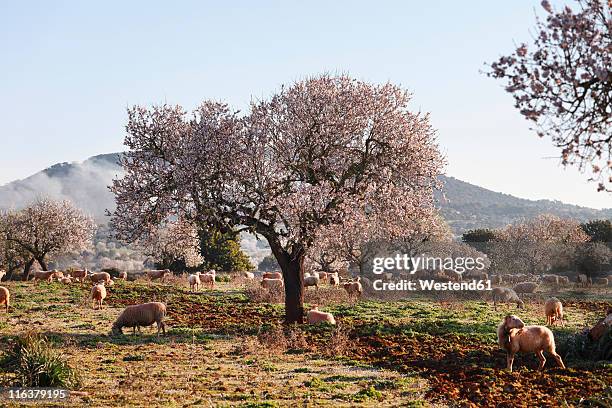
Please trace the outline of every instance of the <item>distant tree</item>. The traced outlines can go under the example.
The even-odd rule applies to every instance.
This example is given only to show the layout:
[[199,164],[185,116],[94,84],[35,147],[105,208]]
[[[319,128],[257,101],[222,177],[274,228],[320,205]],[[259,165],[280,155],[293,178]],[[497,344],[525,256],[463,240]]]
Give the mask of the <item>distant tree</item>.
[[232,232],[222,233],[215,229],[211,229],[204,231],[200,231],[200,237],[201,255],[207,268],[222,271],[246,271],[255,269],[248,255],[243,252],[240,246],[240,236]]
[[601,271],[603,266],[611,262],[612,260],[612,250],[606,245],[600,242],[588,242],[578,246],[575,258],[576,269],[580,272],[585,274],[590,277],[592,277]]
[[258,265],[258,270],[263,271],[271,271],[280,270],[280,267],[276,259],[273,255],[268,255],[267,257],[266,255]]
[[466,243],[480,243],[493,241],[495,239],[496,235],[495,231],[490,229],[476,229],[470,230],[462,234],[462,241]]
[[564,219],[551,215],[541,215],[533,219],[522,223],[516,223],[498,231],[494,246],[490,255],[494,268],[498,271],[507,271],[529,273],[542,273],[556,265],[570,265],[577,245],[587,242],[589,238],[580,227],[577,221],[570,219]]
[[608,245],[612,245],[612,222],[609,220],[593,220],[586,223],[581,224],[581,227],[586,234],[589,235],[591,242],[598,242],[607,243]]
[[507,81],[506,90],[514,96],[516,107],[524,117],[535,123],[540,137],[547,136],[551,137],[555,146],[561,148],[562,164],[578,164],[582,170],[588,165],[599,182],[598,190],[610,190],[612,185],[612,111],[612,44],[611,3],[607,0],[578,0],[578,11],[566,6],[561,11],[553,10],[548,0],[543,0],[542,5],[548,14],[544,22],[538,19],[533,44],[520,44],[514,52],[491,64],[491,70],[487,75]]
[[144,253],[153,259],[156,267],[165,269],[166,268],[176,271],[180,271],[189,268],[197,267],[202,264],[203,260],[200,254],[200,242],[196,227],[191,223],[183,219],[179,219],[165,223],[145,240],[140,243]]
[[194,221],[202,231],[212,227],[222,232],[246,230],[266,238],[283,274],[285,285],[285,319],[286,323],[303,322],[304,312],[303,272],[306,253],[323,227],[345,224],[355,214],[351,209],[360,208],[375,197],[394,196],[399,217],[434,205],[433,194],[443,163],[428,116],[410,111],[411,94],[391,84],[373,85],[342,76],[321,75],[284,87],[269,99],[253,103],[248,117],[239,117],[220,102],[205,102],[189,119],[181,107],[161,106],[149,110],[138,107],[130,109],[125,143],[129,149],[121,159],[126,175],[113,182],[112,190],[116,196],[117,206],[112,223],[125,240],[133,240],[149,233],[150,229],[169,217],[180,215]]
[[3,220],[0,224],[3,228],[2,235],[9,244],[13,245],[15,249],[27,255],[27,260],[24,265],[24,280],[28,278],[31,267],[35,260],[43,270],[47,270],[47,264],[48,258],[73,251],[82,251],[90,245],[97,226],[91,217],[86,215],[71,203],[67,201],[55,201],[48,199],[41,199],[18,211],[9,211],[3,215]]

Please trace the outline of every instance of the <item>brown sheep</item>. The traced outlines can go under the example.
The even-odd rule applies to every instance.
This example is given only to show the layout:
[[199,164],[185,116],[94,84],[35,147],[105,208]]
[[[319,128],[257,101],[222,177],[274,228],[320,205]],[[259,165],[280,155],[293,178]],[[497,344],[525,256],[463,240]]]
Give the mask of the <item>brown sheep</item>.
[[153,281],[154,280],[160,279],[161,282],[164,282],[165,277],[169,276],[171,273],[169,269],[165,269],[163,270],[148,270],[146,273],[149,278]]
[[92,288],[91,292],[91,296],[93,303],[93,309],[97,309],[96,308],[97,305],[99,309],[102,309],[102,305],[103,301],[106,297],[106,291],[105,287],[103,283],[96,283]]
[[553,297],[548,299],[545,303],[545,313],[547,321],[547,325],[553,325],[555,321],[560,321],[563,327],[564,326],[563,313],[563,307],[561,302],[557,298]]
[[93,283],[96,283],[103,282],[107,284],[111,281],[111,277],[109,273],[105,272],[99,272],[97,273],[92,273],[88,275],[85,279],[89,280]]
[[57,271],[35,271],[30,274],[30,276],[31,280],[38,281],[46,280],[49,283],[53,281],[53,279],[56,275]]
[[492,293],[492,298],[494,305],[494,309],[496,310],[497,303],[516,303],[518,308],[524,308],[524,303],[518,296],[514,290],[509,288],[497,287],[499,288],[493,288]]
[[334,325],[336,324],[333,314],[319,311],[317,306],[313,306],[311,310],[307,314],[307,324],[314,324],[326,322]]
[[262,278],[265,279],[282,279],[282,273],[280,272],[265,272],[262,274]]
[[5,305],[5,308],[7,313],[9,312],[10,298],[10,293],[7,287],[0,286],[0,305]]
[[513,289],[517,294],[522,293],[535,293],[535,292],[539,285],[537,283],[533,282],[521,282],[523,283],[516,284],[513,288]]
[[261,286],[268,289],[281,289],[285,286],[282,279],[274,279],[264,278],[261,282]]
[[507,368],[511,373],[514,357],[517,352],[535,352],[540,361],[539,370],[543,369],[546,361],[543,352],[547,351],[551,353],[561,368],[566,368],[561,358],[556,352],[554,337],[553,333],[549,329],[544,326],[525,326],[521,319],[513,315],[508,315],[497,328],[499,346],[507,352]]
[[356,296],[358,297],[362,294],[363,290],[360,277],[357,277],[355,281],[351,281],[343,283],[343,287],[349,296],[349,297]]
[[88,276],[89,272],[87,269],[83,269],[85,270],[76,270],[72,271],[71,276],[76,280],[81,282],[84,281],[87,276]]
[[163,331],[164,336],[166,334],[165,327],[163,320],[166,314],[166,308],[165,304],[158,302],[151,302],[143,304],[129,306],[124,309],[112,326],[112,334],[115,335],[123,334],[122,329],[124,327],[132,327],[134,335],[137,328],[140,333],[140,326],[149,326],[157,322],[157,334],[160,335],[160,330]]

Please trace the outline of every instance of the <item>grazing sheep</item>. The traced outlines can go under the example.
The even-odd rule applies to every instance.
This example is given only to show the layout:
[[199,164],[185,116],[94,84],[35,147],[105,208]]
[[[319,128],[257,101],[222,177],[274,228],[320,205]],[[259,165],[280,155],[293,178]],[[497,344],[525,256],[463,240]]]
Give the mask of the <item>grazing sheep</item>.
[[535,291],[538,287],[539,286],[537,283],[533,282],[521,282],[523,283],[516,284],[513,288],[513,290],[517,293],[535,293]]
[[60,279],[60,282],[63,284],[71,284],[72,282],[72,277],[67,276],[69,277],[64,277]]
[[355,281],[351,281],[343,283],[343,287],[349,296],[350,297],[355,296],[359,296],[362,294],[363,290],[360,277],[357,277]]
[[83,270],[76,270],[72,271],[71,276],[76,280],[81,282],[85,280],[89,273],[89,270],[85,269]]
[[558,281],[560,285],[568,285],[570,283],[569,278],[570,277],[564,276],[558,276]]
[[282,279],[282,273],[278,272],[265,272],[262,274],[262,278],[265,279]]
[[216,278],[214,273],[207,272],[209,273],[200,274],[199,277],[202,285],[205,286],[210,287],[208,288],[213,289],[215,285]]
[[560,284],[559,283],[559,277],[558,275],[550,274],[544,274],[546,275],[542,275],[542,281],[545,283],[556,285]]
[[199,287],[202,283],[200,279],[200,272],[196,272],[195,274],[191,274],[188,276],[188,280],[190,287],[190,291],[198,291]]
[[501,275],[491,275],[491,283],[497,285],[501,284],[502,283],[502,279]]
[[338,286],[340,283],[340,278],[337,272],[336,272],[328,275],[329,280],[329,284],[334,286]]
[[607,286],[608,284],[608,278],[595,278],[594,283],[596,285],[602,285]]
[[54,277],[56,273],[55,271],[35,271],[30,273],[30,279],[35,281],[39,281],[45,280],[50,283],[51,282],[52,282]]
[[106,290],[104,284],[105,283],[98,283],[94,285],[93,286],[91,292],[91,296],[93,303],[93,309],[97,309],[96,308],[97,305],[99,309],[102,309],[102,305],[103,301],[106,297]]
[[554,337],[553,333],[549,329],[544,326],[525,326],[521,319],[513,315],[507,315],[497,329],[499,346],[507,352],[507,368],[511,373],[514,357],[517,352],[535,352],[540,361],[539,370],[543,369],[546,361],[543,352],[547,351],[551,353],[561,368],[566,368],[561,358],[556,352]]
[[253,280],[255,277],[254,273],[252,272],[245,271],[243,275],[244,278],[251,280]]
[[261,286],[268,289],[281,289],[285,286],[282,279],[276,279],[264,278],[261,282]]
[[307,312],[307,324],[316,324],[326,322],[335,325],[336,323],[334,318],[331,313],[323,312],[319,311],[317,306],[313,306],[311,310]]
[[85,279],[90,280],[93,284],[101,282],[108,283],[111,281],[111,277],[109,273],[105,272],[100,272],[96,273],[92,273],[88,275],[87,275]]
[[560,321],[563,327],[564,326],[563,313],[563,307],[561,302],[557,298],[553,297],[548,299],[545,303],[545,313],[547,321],[547,325],[553,325],[555,321]]
[[326,281],[328,279],[329,273],[321,271],[316,273],[318,274],[320,280],[322,281]]
[[134,335],[137,328],[140,333],[140,326],[149,326],[157,322],[158,335],[160,334],[160,330],[162,330],[165,336],[165,325],[163,321],[166,314],[166,308],[165,304],[158,302],[150,302],[150,303],[128,306],[123,311],[117,318],[112,327],[112,334],[115,335],[123,334],[122,329],[124,327],[132,327]]
[[117,279],[120,280],[127,280],[128,276],[127,272],[123,271],[121,272],[119,272]]
[[312,275],[314,276],[304,277],[303,281],[304,283],[304,288],[308,287],[313,286],[318,290],[318,286],[320,281],[320,279],[318,275]]
[[586,286],[589,284],[589,280],[586,274],[578,274],[576,277],[576,283],[580,286]]
[[63,277],[64,279],[64,273],[60,271],[54,269],[53,272],[54,272],[53,277],[54,278],[58,281],[60,281]]
[[492,289],[492,297],[494,305],[494,309],[496,310],[497,303],[516,303],[518,308],[523,308],[525,303],[521,300],[513,289],[501,287]]
[[169,276],[171,273],[169,269],[164,269],[162,270],[150,270],[146,271],[147,276],[153,281],[154,280],[160,279],[161,282],[164,282],[165,277]]
[[8,313],[9,309],[10,301],[10,293],[7,287],[0,286],[0,305],[5,305],[6,312]]
[[1,282],[3,278],[6,274],[6,271],[4,270],[0,270],[0,280]]

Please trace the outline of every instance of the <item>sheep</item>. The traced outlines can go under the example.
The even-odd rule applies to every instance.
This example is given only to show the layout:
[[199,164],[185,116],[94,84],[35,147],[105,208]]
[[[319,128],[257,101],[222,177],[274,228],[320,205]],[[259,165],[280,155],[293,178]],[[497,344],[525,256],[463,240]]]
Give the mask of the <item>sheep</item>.
[[316,324],[326,322],[332,325],[336,324],[334,317],[331,313],[323,312],[319,311],[317,306],[313,306],[311,310],[307,312],[307,324]]
[[85,269],[83,270],[73,270],[71,274],[74,279],[81,282],[85,280],[89,273],[89,270]]
[[35,271],[31,273],[30,274],[30,278],[35,281],[40,280],[45,280],[50,283],[51,282],[52,282],[54,277],[56,273],[55,271]]
[[0,305],[5,305],[5,308],[7,313],[9,312],[10,298],[10,293],[7,287],[0,286]]
[[66,277],[64,277],[60,279],[60,282],[63,284],[71,284],[72,282],[72,277],[68,276]]
[[96,309],[96,306],[99,306],[99,309],[102,309],[102,305],[103,301],[106,297],[106,290],[104,284],[105,283],[96,283],[92,288],[91,292],[91,296],[93,303],[93,309]]
[[318,291],[318,287],[320,280],[320,279],[318,275],[312,275],[314,276],[304,277],[303,282],[305,288],[307,287],[314,286]]
[[101,282],[108,283],[111,281],[111,277],[109,273],[105,272],[99,272],[95,273],[92,273],[88,275],[87,275],[85,279],[89,280],[93,283],[97,283]]
[[282,273],[278,272],[264,272],[262,276],[263,279],[282,279]]
[[264,278],[261,282],[261,286],[268,289],[281,289],[285,286],[282,279],[276,279]]
[[121,272],[119,272],[117,279],[120,280],[127,280],[128,276],[127,272],[123,271]]
[[507,352],[507,368],[511,373],[514,357],[517,352],[535,352],[540,362],[539,369],[542,370],[546,361],[543,352],[547,351],[552,354],[560,367],[566,369],[561,357],[556,352],[554,336],[551,330],[544,326],[525,326],[521,319],[513,315],[507,315],[499,326],[497,331],[499,346]]
[[199,277],[200,281],[203,286],[207,286],[211,289],[213,289],[215,284],[215,274],[210,272],[208,273],[200,274]]
[[359,296],[362,294],[363,290],[360,277],[357,277],[355,281],[350,281],[343,284],[343,287],[349,296],[350,297],[354,296]]
[[549,284],[558,285],[559,283],[559,278],[557,275],[551,274],[544,274],[546,275],[542,275],[542,281]]
[[149,326],[157,322],[157,334],[160,335],[160,330],[162,330],[164,335],[166,334],[165,327],[163,320],[166,314],[166,305],[160,302],[151,302],[143,304],[129,306],[124,309],[113,324],[111,334],[116,335],[123,334],[122,327],[132,327],[134,335],[137,328],[140,333],[140,326]]
[[329,273],[321,271],[316,273],[318,274],[320,280],[322,281],[326,281],[328,278]]
[[147,276],[153,281],[154,280],[160,279],[161,282],[164,282],[165,277],[170,275],[171,273],[169,269],[164,269],[162,270],[150,270],[146,271]]
[[255,277],[254,273],[252,272],[245,271],[243,275],[244,278],[246,279],[253,280]]
[[518,308],[523,308],[525,303],[521,300],[513,289],[501,287],[492,289],[492,297],[494,305],[494,309],[497,310],[496,306],[498,302],[503,303],[516,303]]
[[563,312],[563,307],[561,302],[557,298],[553,297],[548,299],[545,303],[545,313],[547,321],[547,325],[553,325],[555,321],[559,320],[564,327]]
[[523,283],[516,284],[513,288],[513,290],[517,293],[535,293],[535,291],[538,287],[539,286],[537,283],[533,282],[521,282]]
[[0,280],[1,282],[3,278],[6,274],[6,271],[4,270],[0,270]]
[[560,285],[568,285],[570,281],[569,282],[569,277],[565,276],[558,276],[558,281]]
[[304,272],[304,275],[302,276],[307,277],[313,276],[308,272]]
[[63,272],[59,271],[54,269],[53,272],[54,272],[53,277],[54,278],[58,281],[65,277]]
[[589,280],[586,274],[578,274],[576,277],[576,283],[580,286],[587,286],[589,282]]
[[201,283],[202,283],[200,279],[200,272],[196,272],[195,274],[191,274],[188,276],[188,280],[190,287],[190,291],[194,291],[194,287],[197,292]]
[[334,286],[338,286],[340,283],[340,278],[337,272],[336,272],[328,275],[329,280],[329,284]]
[[501,275],[491,275],[491,283],[497,285],[501,284],[502,282],[502,280]]
[[608,278],[595,278],[594,283],[596,285],[602,285],[607,286],[608,284]]

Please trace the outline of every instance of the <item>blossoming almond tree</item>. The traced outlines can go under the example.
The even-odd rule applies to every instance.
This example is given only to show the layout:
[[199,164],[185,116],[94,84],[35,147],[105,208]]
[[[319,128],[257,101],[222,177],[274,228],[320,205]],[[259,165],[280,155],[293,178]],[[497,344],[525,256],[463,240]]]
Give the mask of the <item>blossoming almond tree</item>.
[[85,250],[91,243],[96,227],[94,220],[68,201],[56,201],[48,199],[39,199],[25,208],[17,211],[10,211],[3,215],[3,220],[0,224],[3,229],[2,233],[6,240],[20,251],[28,254],[24,269],[24,281],[28,278],[30,268],[36,260],[43,270],[47,270],[47,260],[49,256],[54,256],[68,252]]
[[219,102],[204,102],[190,118],[183,109],[166,105],[149,109],[138,107],[130,109],[125,142],[129,149],[122,161],[127,174],[123,179],[115,180],[111,188],[116,194],[117,208],[112,221],[121,238],[134,240],[153,231],[157,225],[169,217],[178,215],[196,223],[199,228],[214,227],[222,231],[247,230],[265,238],[281,268],[285,282],[286,322],[303,322],[303,275],[306,252],[324,227],[348,223],[356,215],[355,208],[363,208],[368,199],[393,194],[398,208],[408,212],[433,206],[433,190],[443,162],[427,115],[412,113],[409,109],[410,93],[392,84],[373,85],[342,76],[321,75],[284,87],[269,99],[252,103],[249,116],[240,117]]
[[146,241],[141,242],[140,245],[146,255],[152,257],[160,268],[169,268],[177,262],[181,262],[188,267],[195,267],[201,265],[203,261],[200,251],[200,241],[197,230],[193,224],[181,219],[170,221],[159,227],[155,233],[148,235]]
[[539,136],[549,136],[560,150],[563,164],[578,164],[581,169],[590,169],[599,183],[598,190],[610,190],[612,181],[612,3],[608,0],[578,0],[577,10],[566,7],[558,11],[554,10],[548,1],[544,0],[541,4],[548,14],[545,21],[537,20],[537,30],[532,45],[520,44],[512,54],[502,57],[491,65],[489,76],[505,80],[507,92],[513,94],[516,108],[529,120],[535,123]]

